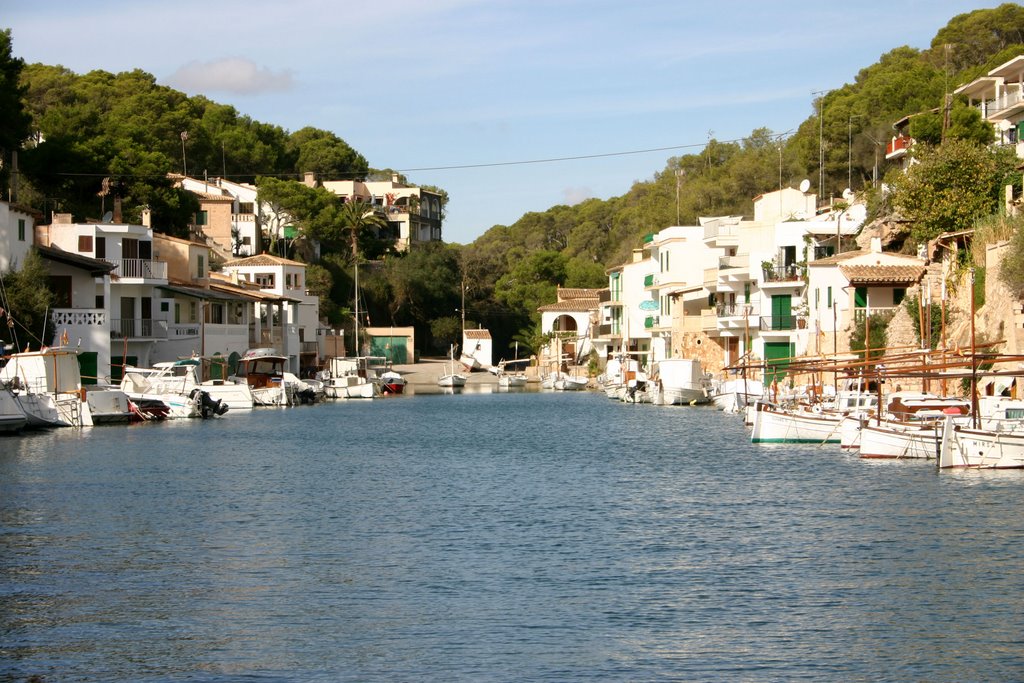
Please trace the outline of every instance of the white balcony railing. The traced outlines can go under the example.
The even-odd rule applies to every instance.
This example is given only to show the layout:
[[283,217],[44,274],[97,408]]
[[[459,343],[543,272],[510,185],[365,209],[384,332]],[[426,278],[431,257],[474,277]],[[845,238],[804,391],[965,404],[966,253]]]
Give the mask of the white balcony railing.
[[146,259],[121,259],[119,260],[107,260],[116,266],[112,274],[117,277],[122,278],[152,279],[167,280],[167,263],[162,261],[158,261]]

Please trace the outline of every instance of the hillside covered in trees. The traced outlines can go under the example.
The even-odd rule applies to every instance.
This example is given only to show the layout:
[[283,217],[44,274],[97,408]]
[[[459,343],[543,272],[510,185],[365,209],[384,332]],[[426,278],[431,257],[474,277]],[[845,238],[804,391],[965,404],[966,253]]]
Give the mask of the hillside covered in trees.
[[[646,234],[678,223],[693,224],[699,216],[750,215],[754,196],[808,179],[821,182],[821,198],[840,197],[846,187],[866,195],[874,217],[896,213],[911,227],[900,240],[909,247],[942,231],[964,229],[998,211],[1001,186],[1015,173],[1013,154],[985,147],[992,133],[974,108],[948,97],[951,90],[1024,52],[1024,6],[1006,4],[952,18],[924,50],[898,46],[855,74],[851,82],[824,94],[789,138],[758,128],[740,142],[712,140],[698,153],[668,158],[664,166],[617,197],[526,214],[512,225],[495,225],[469,245],[435,244],[401,256],[377,245],[327,244],[316,263],[311,249],[291,251],[310,261],[310,283],[321,295],[325,314],[335,326],[351,317],[353,253],[373,263],[361,271],[361,284],[372,324],[415,325],[423,354],[439,353],[457,338],[462,320],[491,329],[499,357],[514,340],[533,347],[540,331],[536,306],[555,300],[555,288],[605,286],[605,269],[623,262]],[[5,160],[19,149],[18,200],[44,212],[61,211],[83,220],[103,214],[102,182],[121,198],[127,219],[138,221],[144,205],[153,210],[155,230],[183,236],[198,207],[190,194],[174,189],[167,173],[210,174],[281,191],[282,181],[298,183],[302,173],[312,171],[325,180],[370,178],[382,173],[335,133],[309,127],[294,132],[244,116],[232,107],[166,88],[145,72],[75,74],[59,66],[21,63],[11,46],[18,36],[0,33],[0,140]],[[916,154],[932,168],[926,179],[886,176],[884,153],[895,121],[911,114]],[[319,237],[332,220],[343,231],[345,217],[328,199],[304,196],[289,207],[306,237]],[[10,164],[2,167],[4,186],[11,186]],[[882,195],[883,177],[894,191]]]

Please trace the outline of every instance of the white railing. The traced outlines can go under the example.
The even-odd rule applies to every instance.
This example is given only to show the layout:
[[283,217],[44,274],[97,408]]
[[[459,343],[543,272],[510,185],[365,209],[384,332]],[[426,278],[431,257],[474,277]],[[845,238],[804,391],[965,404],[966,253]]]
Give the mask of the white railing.
[[51,312],[51,321],[55,329],[75,327],[101,327],[107,325],[107,311],[104,309],[53,309]]
[[167,280],[167,263],[162,261],[157,261],[146,259],[121,259],[111,261],[116,267],[112,274],[120,278],[158,279]]

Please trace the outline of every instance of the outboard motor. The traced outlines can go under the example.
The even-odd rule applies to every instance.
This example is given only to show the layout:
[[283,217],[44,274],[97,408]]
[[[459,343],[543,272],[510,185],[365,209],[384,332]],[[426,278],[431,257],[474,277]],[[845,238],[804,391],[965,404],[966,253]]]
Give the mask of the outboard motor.
[[200,414],[205,419],[214,416],[219,416],[224,414],[228,411],[228,407],[221,399],[214,399],[206,392],[199,389],[193,389],[188,396],[195,400],[197,393],[199,397]]

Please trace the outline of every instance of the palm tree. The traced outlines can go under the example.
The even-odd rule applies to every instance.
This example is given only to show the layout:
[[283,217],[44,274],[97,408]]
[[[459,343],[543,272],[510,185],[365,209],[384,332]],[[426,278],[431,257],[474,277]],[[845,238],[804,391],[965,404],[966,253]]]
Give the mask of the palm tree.
[[342,205],[339,214],[342,230],[349,233],[352,261],[356,262],[359,256],[358,235],[367,229],[386,227],[386,220],[375,209],[373,205],[360,200],[351,200]]

